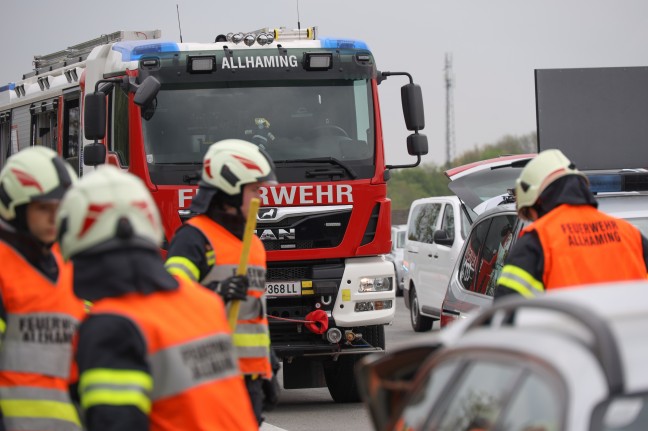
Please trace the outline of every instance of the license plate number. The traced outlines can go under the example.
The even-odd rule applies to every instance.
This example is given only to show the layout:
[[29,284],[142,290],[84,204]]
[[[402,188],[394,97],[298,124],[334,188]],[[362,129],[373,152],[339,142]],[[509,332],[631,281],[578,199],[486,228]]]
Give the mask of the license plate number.
[[266,295],[271,296],[301,296],[301,283],[298,281],[286,281],[284,282],[274,282],[265,284],[265,291]]

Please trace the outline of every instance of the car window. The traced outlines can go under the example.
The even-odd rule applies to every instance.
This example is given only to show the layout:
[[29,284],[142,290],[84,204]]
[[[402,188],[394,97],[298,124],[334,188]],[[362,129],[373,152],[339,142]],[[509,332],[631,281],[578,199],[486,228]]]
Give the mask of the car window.
[[427,203],[416,206],[413,211],[411,219],[411,223],[408,234],[408,239],[431,244],[433,241],[433,234],[436,227],[436,223],[441,209],[441,203]]
[[507,407],[506,411],[500,421],[503,425],[502,429],[513,431],[555,431],[562,429],[561,420],[562,410],[560,406],[561,400],[551,385],[547,375],[540,376],[534,373],[528,376],[512,396],[512,400]]
[[482,245],[488,232],[488,227],[492,219],[488,219],[481,222],[474,227],[467,242],[468,242],[459,268],[459,280],[462,286],[467,290],[473,290],[479,254],[480,254]]
[[448,237],[454,239],[455,235],[455,225],[454,210],[452,204],[446,204],[440,229],[445,231]]
[[419,430],[423,427],[429,418],[433,406],[441,394],[460,363],[459,361],[446,361],[438,366],[428,373],[409,398],[406,406],[401,414],[401,418],[398,424],[398,429]]
[[461,233],[462,239],[466,239],[469,235],[470,229],[472,223],[471,219],[469,219],[467,213],[466,215],[466,211],[461,210],[460,212],[461,226]]
[[612,399],[604,407],[605,411],[603,412],[602,419],[594,419],[592,429],[606,431],[642,431],[648,429],[648,394],[638,394],[636,395],[626,395]]
[[440,431],[463,431],[488,430],[495,425],[501,410],[506,400],[507,395],[515,381],[521,373],[521,368],[508,362],[502,363],[482,361],[470,365],[456,384],[452,393],[448,394],[447,408],[443,409],[432,421],[432,429]]
[[493,217],[483,244],[481,253],[479,257],[479,263],[477,279],[474,287],[474,291],[486,295],[493,296],[496,282],[511,244],[513,229],[516,217],[512,215],[499,215]]

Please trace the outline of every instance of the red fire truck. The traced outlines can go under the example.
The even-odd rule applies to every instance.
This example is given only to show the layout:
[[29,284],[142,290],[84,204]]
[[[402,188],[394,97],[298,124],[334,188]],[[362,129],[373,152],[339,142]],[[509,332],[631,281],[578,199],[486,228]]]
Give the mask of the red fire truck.
[[[55,149],[75,166],[80,175],[100,163],[111,163],[142,178],[154,197],[163,216],[167,242],[184,220],[192,216],[188,208],[197,187],[202,158],[210,144],[226,138],[243,138],[264,147],[276,164],[280,184],[264,191],[256,232],[268,249],[267,302],[273,349],[284,362],[284,388],[328,387],[336,402],[357,400],[353,371],[356,360],[366,353],[385,350],[384,325],[393,321],[395,306],[395,282],[393,265],[382,257],[390,251],[390,202],[386,195],[390,169],[417,166],[427,150],[427,138],[417,132],[425,126],[421,91],[406,72],[378,72],[371,50],[363,41],[317,37],[316,28],[293,30],[281,28],[217,36],[215,43],[181,43],[159,39],[159,31],[117,32],[49,55],[35,57],[35,69],[16,82],[0,87],[0,164],[9,155],[29,145],[44,145]],[[410,78],[401,90],[406,125],[413,133],[407,138],[407,150],[418,159],[412,165],[386,166],[377,85],[393,74]],[[329,326],[322,335],[307,330],[303,322],[313,310],[325,311]]]

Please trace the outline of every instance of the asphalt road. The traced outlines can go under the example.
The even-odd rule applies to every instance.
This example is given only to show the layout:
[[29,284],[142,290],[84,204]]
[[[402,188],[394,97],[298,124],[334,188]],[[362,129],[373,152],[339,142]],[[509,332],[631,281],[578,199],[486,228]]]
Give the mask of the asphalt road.
[[[266,422],[260,430],[267,431],[330,431],[338,429],[348,429],[356,431],[372,431],[372,427],[368,412],[362,403],[349,404],[338,404],[333,402],[326,387],[325,388],[282,390],[279,404],[274,411],[265,414]],[[393,324],[386,327],[386,345],[388,349],[418,337],[424,337],[430,333],[419,334],[412,330],[409,320],[409,312],[406,308],[402,298],[397,298],[396,309],[396,316]]]

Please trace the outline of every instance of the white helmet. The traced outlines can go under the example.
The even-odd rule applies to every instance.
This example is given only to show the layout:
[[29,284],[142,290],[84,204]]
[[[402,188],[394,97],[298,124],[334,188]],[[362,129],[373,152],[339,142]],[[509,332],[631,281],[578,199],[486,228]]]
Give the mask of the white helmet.
[[554,149],[550,149],[541,152],[525,166],[516,182],[515,190],[516,194],[516,203],[518,212],[535,204],[542,193],[547,187],[559,178],[569,175],[578,175],[584,178],[589,184],[587,177],[580,171],[573,164],[560,150]]
[[[273,162],[263,149],[247,141],[236,139],[226,139],[213,144],[209,148],[203,159],[203,166],[199,192],[193,200],[191,208],[194,212],[205,213],[213,197],[219,192],[229,197],[237,198],[229,202],[238,202],[242,193],[244,185],[259,182],[276,183],[276,179]],[[241,206],[240,202],[232,206]]]
[[124,248],[149,248],[157,250],[161,243],[163,232],[159,211],[148,190],[140,179],[113,166],[101,165],[93,172],[83,177],[66,195],[60,205],[56,221],[62,255],[67,260],[74,256],[84,252],[97,253]]
[[43,200],[60,200],[71,185],[76,181],[77,177],[72,167],[49,148],[38,146],[24,149],[13,155],[9,158],[0,173],[0,217],[7,221],[13,221],[16,217],[16,208],[34,201]]

